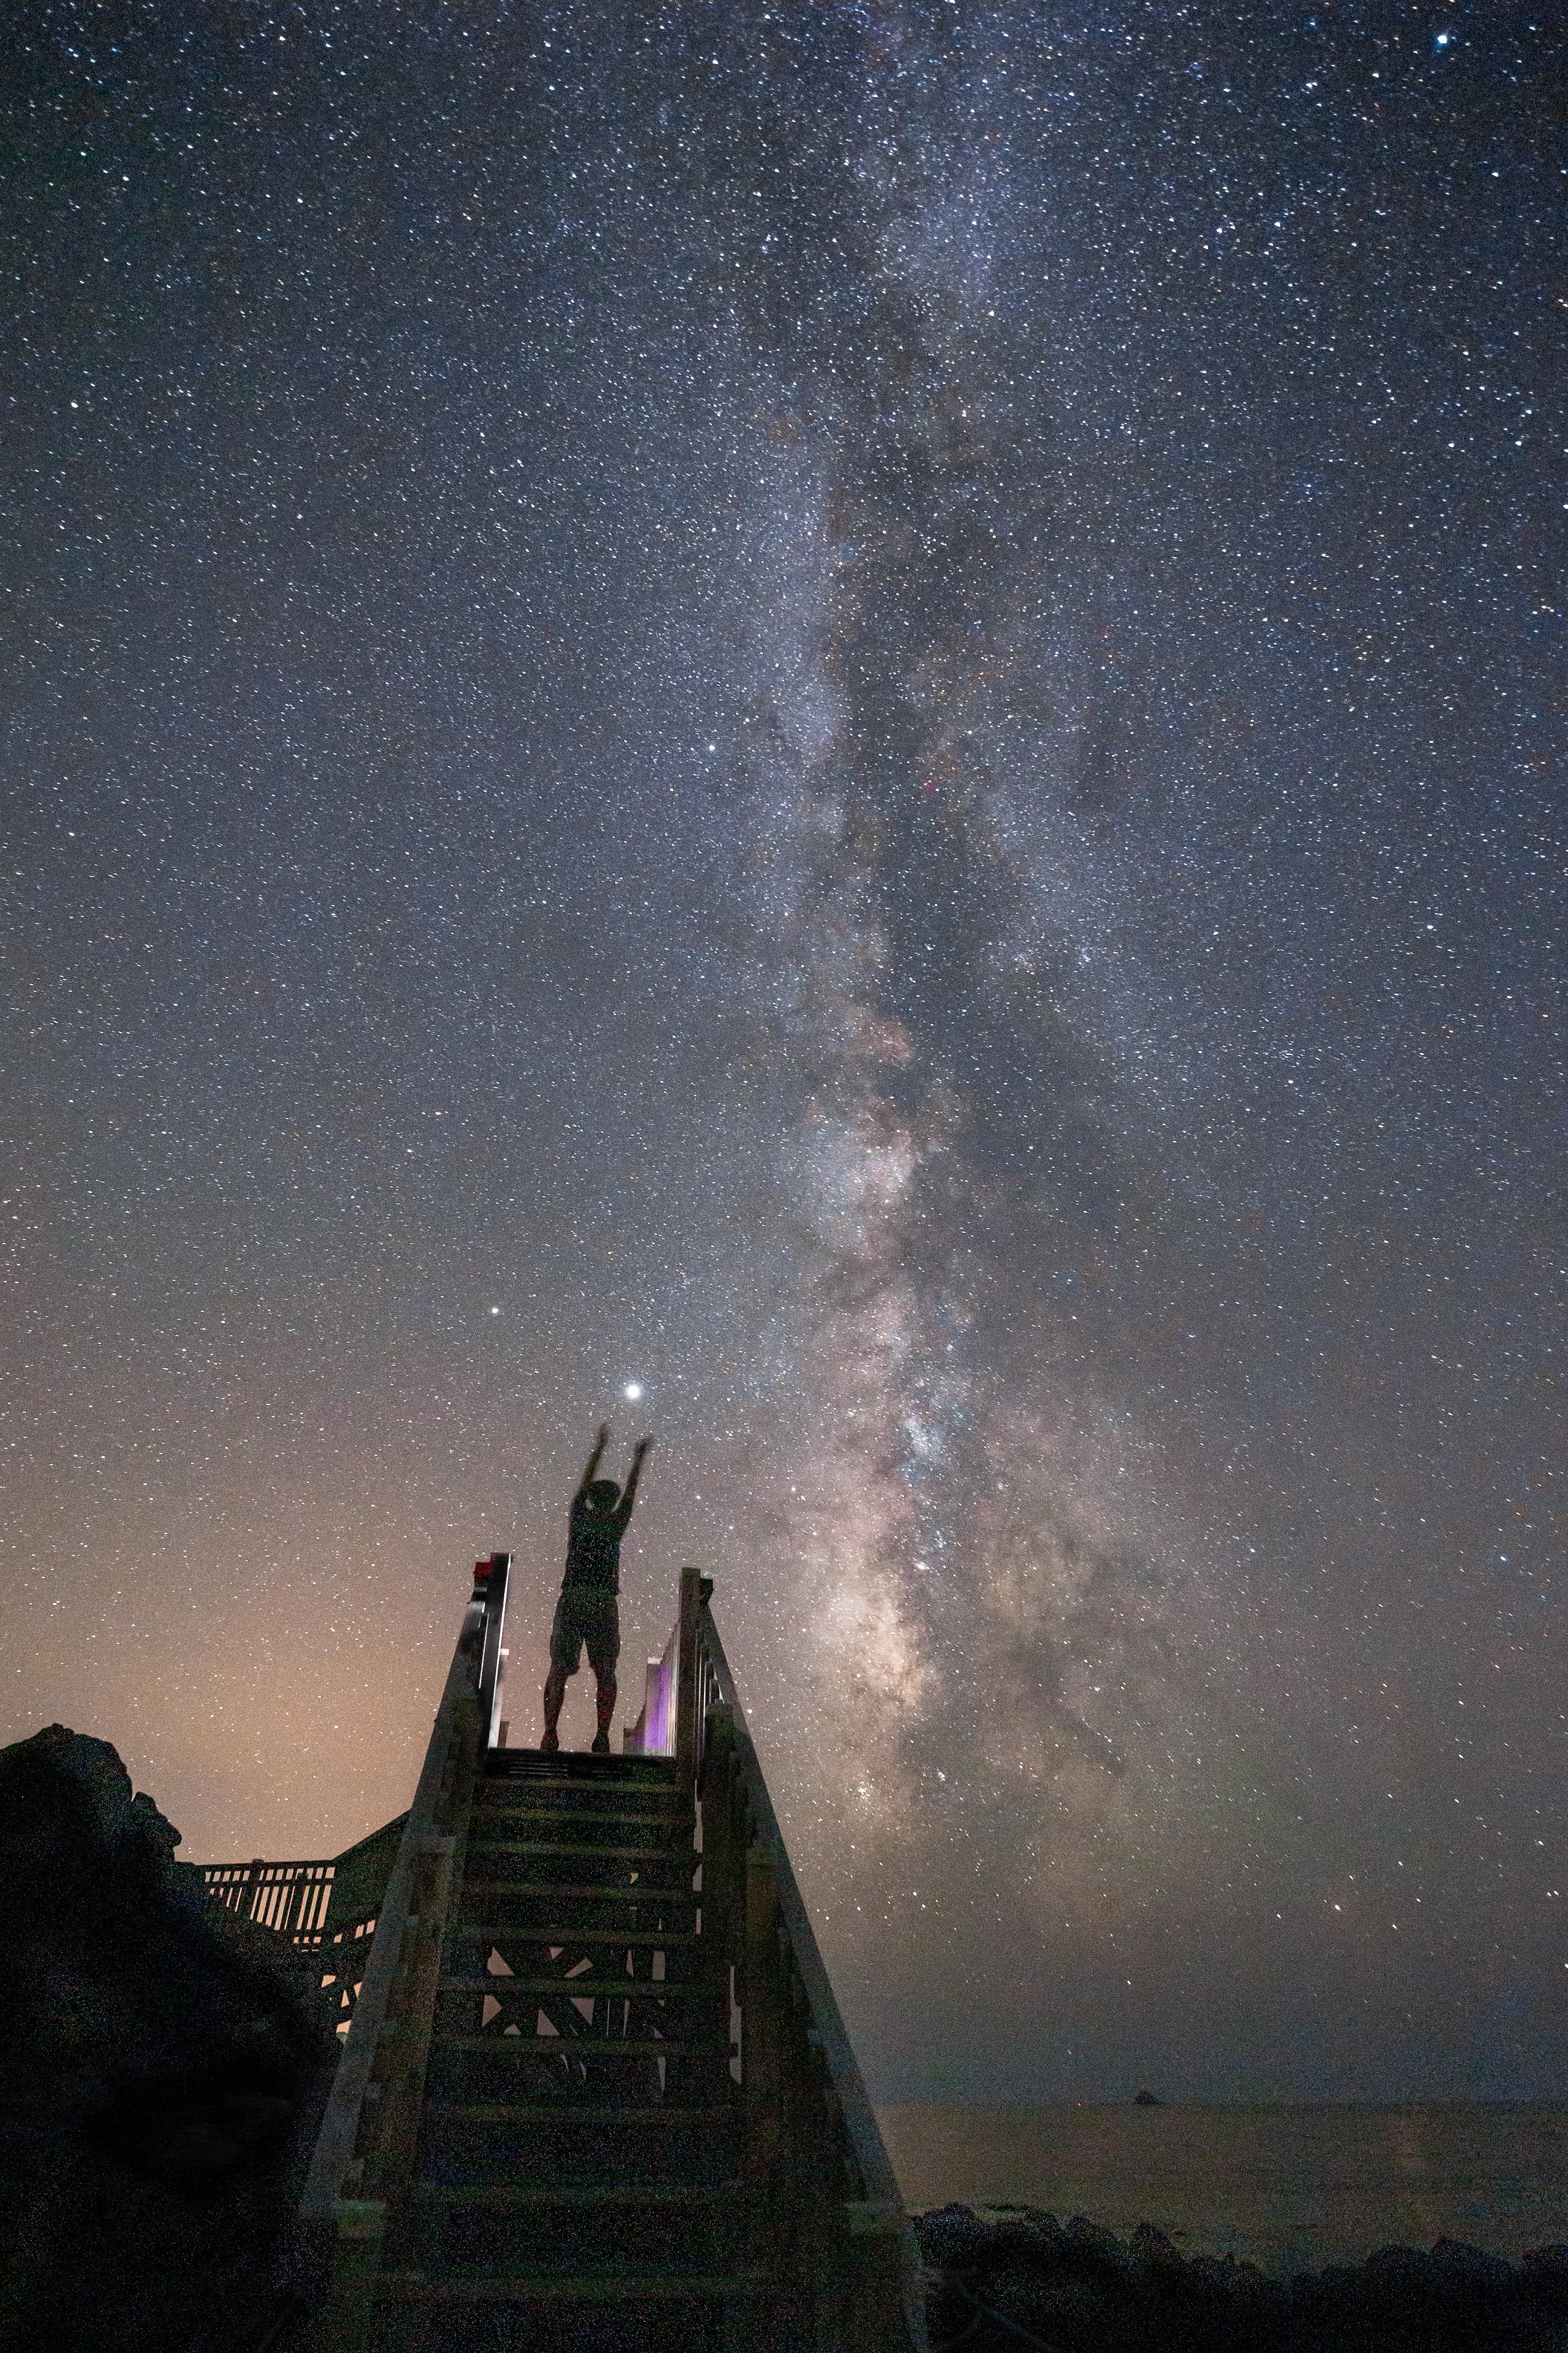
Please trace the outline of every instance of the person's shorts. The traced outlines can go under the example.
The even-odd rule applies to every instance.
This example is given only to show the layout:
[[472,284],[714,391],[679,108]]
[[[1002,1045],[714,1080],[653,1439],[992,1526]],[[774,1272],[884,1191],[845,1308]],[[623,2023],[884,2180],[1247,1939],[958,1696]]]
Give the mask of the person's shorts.
[[596,1676],[613,1675],[618,1657],[620,1643],[617,1596],[598,1592],[575,1593],[563,1588],[558,1598],[551,1634],[550,1653],[552,1666],[571,1676],[578,1671],[583,1648],[585,1643],[590,1664]]

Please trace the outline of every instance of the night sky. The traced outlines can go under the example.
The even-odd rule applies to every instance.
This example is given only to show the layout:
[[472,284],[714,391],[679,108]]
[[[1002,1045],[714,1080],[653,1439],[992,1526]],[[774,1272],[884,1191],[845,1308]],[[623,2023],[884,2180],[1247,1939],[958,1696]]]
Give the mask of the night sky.
[[[1564,45],[1554,10],[1491,5],[167,5],[6,11],[4,662],[0,1738],[58,1719],[113,1740],[202,1859],[329,1855],[406,1806],[478,1552],[513,1547],[512,1738],[532,1740],[569,1495],[598,1419],[658,1440],[624,1560],[625,1716],[687,1560],[701,1564],[851,2030],[877,2097],[1563,2096],[1568,1989],[1564,1145]],[[563,1727],[587,1744],[589,1677]]]

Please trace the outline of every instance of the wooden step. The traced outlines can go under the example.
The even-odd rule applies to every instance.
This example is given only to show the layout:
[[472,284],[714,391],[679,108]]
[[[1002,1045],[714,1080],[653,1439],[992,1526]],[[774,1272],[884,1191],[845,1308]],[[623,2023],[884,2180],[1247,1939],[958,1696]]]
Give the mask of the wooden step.
[[595,1820],[616,1817],[663,1821],[697,1821],[697,1809],[690,1794],[672,1789],[645,1788],[627,1790],[581,1785],[521,1783],[478,1786],[474,1794],[474,1810],[483,1816],[533,1812],[551,1818],[574,1816]]
[[[570,1890],[568,1904],[573,1909],[580,1902],[585,1908],[604,1900],[630,1897],[656,1909],[660,1905],[699,1903],[701,1892],[690,1885],[691,1873],[687,1867],[661,1869],[646,1859],[636,1868],[623,1862],[606,1861],[603,1874],[595,1874],[588,1857],[579,1855],[553,1860],[537,1857],[506,1857],[494,1879],[470,1857],[470,1869],[465,1875],[462,1897],[466,1906],[481,1900],[488,1906],[496,1886],[547,1898]],[[583,1925],[606,1925],[584,1918]],[[567,1905],[559,1907],[572,1916]]]
[[549,1820],[574,1818],[595,1821],[617,1818],[661,1823],[686,1823],[695,1827],[698,1812],[692,1798],[675,1791],[639,1790],[633,1793],[574,1788],[568,1784],[553,1789],[521,1784],[514,1788],[491,1788],[475,1793],[474,1812],[478,1817],[510,1816],[515,1813],[533,1813]]
[[510,2060],[548,2058],[562,2054],[574,2058],[657,2058],[709,2057],[728,2052],[728,2042],[716,2036],[693,2036],[685,2032],[671,2037],[615,2038],[591,2033],[549,2035],[442,2030],[432,2034],[432,2046],[442,2051],[472,2052]]
[[672,2271],[634,2270],[562,2273],[534,2267],[526,2271],[476,2273],[435,2276],[416,2270],[383,2270],[380,2293],[390,2298],[447,2303],[598,2303],[766,2295],[776,2290],[772,2275],[764,2271],[689,2274]]
[[475,2353],[479,2346],[500,2353],[689,2353],[727,2343],[772,2341],[771,2318],[777,2306],[778,2284],[768,2272],[737,2267],[731,2263],[682,2272],[649,2266],[563,2272],[531,2266],[432,2275],[410,2269],[383,2273],[373,2340],[378,2353]]
[[[694,1931],[655,1928],[616,1928],[586,1927],[570,1929],[560,1941],[575,1946],[599,1942],[620,1949],[646,1946],[654,1948],[695,1947],[702,1941]],[[498,1944],[502,1940],[550,1944],[559,1941],[543,1927],[481,1924],[457,1927],[450,1932],[453,1941]],[[552,1889],[544,1891],[554,1895],[562,1891]]]
[[413,2282],[379,2298],[374,2341],[378,2353],[689,2353],[745,2338],[747,2344],[773,2343],[769,2322],[777,2302],[777,2284],[764,2274],[735,2273],[677,2277],[629,2273],[599,2281],[584,2280],[574,2286],[539,2282],[537,2275],[492,2274],[467,2288],[455,2281]]
[[448,2122],[465,2128],[482,2124],[489,2132],[499,2125],[552,2125],[564,2121],[573,2125],[622,2125],[635,2116],[648,2116],[669,2125],[712,2125],[716,2129],[734,2124],[734,2109],[723,2101],[658,2101],[649,2108],[630,2108],[622,2101],[608,2101],[601,2106],[591,2106],[588,2101],[573,2101],[569,2107],[559,2099],[433,2099],[427,2109],[434,2126]]
[[430,2184],[417,2189],[399,2217],[395,2263],[421,2267],[428,2274],[457,2277],[471,2270],[543,2271],[572,2274],[647,2270],[679,2274],[711,2273],[731,2258],[741,2217],[734,2181],[701,2184],[574,2185],[549,2194],[497,2184]]
[[[410,2195],[417,2214],[415,2232],[429,2246],[431,2232],[453,2233],[456,2221],[463,2221],[462,2238],[475,2243],[474,2223],[493,2229],[520,2221],[543,2234],[540,2268],[605,2269],[634,2263],[629,2234],[634,2232],[651,2242],[643,2260],[677,2270],[675,2230],[683,2220],[710,2229],[721,2207],[732,2207],[743,2192],[742,2179],[732,2176],[700,2181],[554,2182],[545,2185],[422,2180],[414,2184]],[[494,2239],[487,2249],[482,2236],[476,2242],[489,2268],[516,2264],[520,2248]],[[709,2269],[713,2260],[711,2248],[705,2252]]]
[[514,1782],[479,1782],[474,1792],[475,1808],[485,1812],[528,1810],[546,1812],[574,1811],[595,1817],[616,1811],[664,1818],[682,1814],[695,1820],[695,1806],[690,1794],[672,1787],[601,1784],[574,1781],[526,1780]]
[[464,1877],[464,1894],[479,1893],[505,1880],[542,1891],[565,1886],[581,1887],[592,1894],[642,1892],[646,1894],[679,1894],[697,1896],[691,1856],[641,1852],[634,1856],[591,1849],[521,1851],[514,1849],[469,1852]]
[[461,1895],[465,1903],[500,1898],[528,1898],[559,1906],[577,1900],[585,1904],[628,1903],[684,1908],[701,1905],[700,1892],[688,1887],[668,1887],[639,1879],[612,1885],[602,1883],[554,1882],[537,1879],[496,1879],[466,1877]]
[[627,1806],[619,1797],[610,1805],[580,1805],[576,1798],[563,1798],[552,1805],[542,1805],[536,1790],[528,1790],[523,1798],[475,1798],[472,1817],[479,1821],[581,1821],[584,1823],[624,1821],[630,1828],[671,1831],[693,1839],[697,1831],[697,1815],[689,1805],[679,1805],[671,1797]]
[[[513,1926],[473,1936],[455,1934],[450,1940],[448,1976],[493,1990],[521,1979],[546,1978],[560,1984],[585,1975],[596,1986],[620,1985],[630,1989],[688,1982],[701,1972],[702,1941],[690,1933],[655,1927],[636,1932]],[[505,1966],[498,1970],[489,1965],[497,1954]],[[662,1960],[664,1976],[652,1974]]]
[[475,1853],[557,1858],[582,1854],[603,1860],[686,1862],[689,1858],[693,1868],[700,1857],[668,1841],[600,1842],[574,1837],[558,1840],[518,1839],[482,1830],[470,1835],[467,1846],[470,1859]]
[[410,2194],[417,2200],[431,2203],[500,2211],[516,2208],[542,2209],[555,2206],[600,2209],[667,2204],[700,2204],[740,2196],[742,2185],[738,2178],[702,2183],[587,2184],[553,2183],[541,2186],[416,2182]]
[[[471,2032],[514,2041],[506,2028],[517,2026],[523,2036],[547,2044],[561,2038],[605,2037],[630,2042],[643,2035],[687,2033],[695,2006],[711,2009],[715,2032],[719,2024],[717,1995],[701,1984],[667,1989],[662,1982],[619,1988],[602,1980],[582,1979],[519,1988],[515,2000],[506,1999],[504,1979],[479,1989],[464,1985],[459,1991],[443,1990],[437,2001],[435,2025],[438,2035]],[[555,2033],[539,2034],[536,2023],[541,2013],[549,2018]]]
[[[541,2036],[533,2021],[519,2021],[519,2032],[508,2033],[503,2021],[488,2032],[443,2028],[431,2037],[427,2094],[432,2102],[466,2106],[509,2095],[516,2101],[558,2102],[563,2110],[616,2104],[633,2126],[668,2097],[684,2103],[718,2104],[732,2087],[730,2045],[717,2035],[705,2035],[694,2021],[668,2034],[594,2031],[584,2021],[579,2030]],[[447,2164],[425,2169],[457,2179],[469,2178],[462,2149],[447,2145]],[[525,2175],[533,2175],[536,2153],[521,2147],[517,2157]],[[584,2151],[575,2171],[592,2177],[591,2154]],[[605,2175],[638,2170],[610,2165]],[[682,2174],[700,2173],[707,2168],[682,2165]]]
[[705,1980],[636,1978],[618,1973],[596,1977],[589,1974],[523,1979],[515,1976],[453,1975],[439,1978],[438,1993],[479,1994],[500,1998],[509,1995],[543,1996],[611,2000],[632,1999],[643,2001],[665,1997],[684,2000],[709,1994],[712,1989]]
[[538,1750],[490,1751],[485,1760],[480,1786],[487,1787],[542,1783],[632,1789],[676,1787],[676,1761],[671,1757],[598,1757],[590,1752],[562,1750],[546,1755]]
[[[701,1904],[701,1888],[689,1883],[675,1888],[631,1872],[631,1877],[605,1885],[605,1880],[535,1880],[531,1878],[489,1878],[489,1871],[466,1871],[460,1894],[468,1905],[480,1896],[543,1896],[553,1904],[578,1896],[596,1904]],[[467,1928],[477,1923],[460,1923]]]
[[632,1844],[660,1852],[679,1852],[699,1858],[689,1822],[667,1825],[653,1818],[625,1816],[618,1809],[600,1817],[571,1811],[551,1816],[531,1809],[526,1816],[500,1809],[475,1813],[468,1835],[468,1845],[492,1846],[500,1843],[535,1844],[555,1849],[574,1844],[601,1851]]
[[[420,2172],[431,2182],[495,2182],[520,2186],[546,2180],[564,2184],[695,2182],[731,2178],[741,2160],[741,2120],[738,2086],[715,2066],[710,2098],[661,2097],[652,2070],[645,2077],[643,2096],[608,2099],[601,2088],[568,2096],[557,2089],[524,2098],[430,2099],[426,2111]],[[504,2093],[508,2082],[487,2070],[490,2089]]]

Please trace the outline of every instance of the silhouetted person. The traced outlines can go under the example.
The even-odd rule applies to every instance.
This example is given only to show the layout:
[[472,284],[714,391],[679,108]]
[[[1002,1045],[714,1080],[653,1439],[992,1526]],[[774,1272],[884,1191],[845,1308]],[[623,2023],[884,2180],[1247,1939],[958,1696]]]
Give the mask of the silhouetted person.
[[544,1731],[540,1748],[548,1754],[559,1748],[557,1725],[568,1679],[578,1671],[584,1644],[596,1681],[597,1733],[591,1746],[595,1753],[606,1754],[616,1694],[616,1669],[619,1651],[618,1591],[620,1543],[633,1511],[641,1469],[653,1440],[646,1436],[637,1442],[624,1493],[614,1481],[596,1476],[610,1433],[603,1424],[571,1505],[567,1562],[551,1634],[551,1665],[543,1694]]

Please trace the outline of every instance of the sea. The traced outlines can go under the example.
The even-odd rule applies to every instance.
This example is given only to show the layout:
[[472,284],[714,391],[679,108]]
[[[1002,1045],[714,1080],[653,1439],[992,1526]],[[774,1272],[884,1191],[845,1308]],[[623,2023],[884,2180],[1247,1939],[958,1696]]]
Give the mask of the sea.
[[1011,2205],[1044,2209],[1063,2221],[1080,2213],[1125,2236],[1143,2220],[1158,2225],[1185,2255],[1231,2253],[1277,2275],[1362,2260],[1384,2244],[1431,2247],[1443,2235],[1516,2260],[1531,2248],[1568,2242],[1568,2108],[1541,2105],[1061,2106],[1002,2108],[923,2103],[879,2108],[878,2119],[908,2208],[915,2213],[956,2200],[984,2211]]

